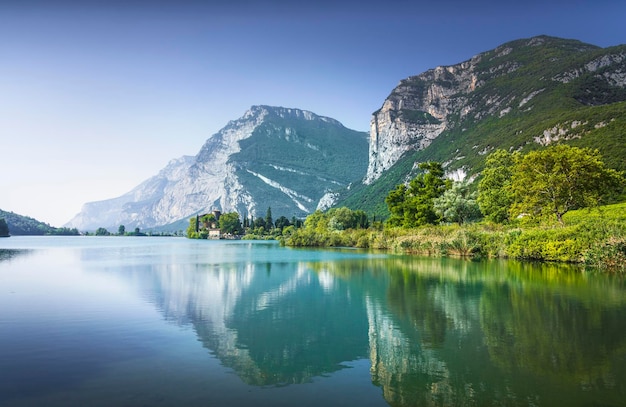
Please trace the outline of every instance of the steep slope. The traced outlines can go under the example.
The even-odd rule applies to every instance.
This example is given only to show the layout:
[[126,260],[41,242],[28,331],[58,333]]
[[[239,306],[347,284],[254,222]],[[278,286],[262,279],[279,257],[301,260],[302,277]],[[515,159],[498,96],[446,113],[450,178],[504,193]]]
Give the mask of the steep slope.
[[8,228],[10,235],[65,235],[78,234],[78,231],[61,228],[57,228],[28,216],[21,215],[11,212],[0,210],[0,219],[4,219]]
[[333,191],[344,188],[352,182],[361,180],[367,168],[367,135],[346,128],[337,121],[304,110],[264,106],[254,106],[240,118],[231,122],[207,140],[195,157],[185,157],[172,161],[156,176],[146,181],[123,196],[109,200],[85,204],[81,212],[67,224],[85,231],[100,227],[116,227],[121,224],[129,228],[151,228],[183,221],[196,214],[218,209],[225,212],[236,211],[242,216],[264,216],[269,206],[275,216],[303,216],[315,210],[322,199]]
[[555,142],[598,148],[612,167],[626,170],[626,45],[604,49],[572,40],[540,36],[510,42],[456,65],[436,68],[401,81],[371,118],[369,169],[362,184],[356,185],[341,198],[341,204],[382,216],[387,214],[384,198],[391,189],[415,175],[416,163],[431,160],[442,161],[451,177],[475,177],[481,169],[486,155],[497,148],[523,151],[542,147]]

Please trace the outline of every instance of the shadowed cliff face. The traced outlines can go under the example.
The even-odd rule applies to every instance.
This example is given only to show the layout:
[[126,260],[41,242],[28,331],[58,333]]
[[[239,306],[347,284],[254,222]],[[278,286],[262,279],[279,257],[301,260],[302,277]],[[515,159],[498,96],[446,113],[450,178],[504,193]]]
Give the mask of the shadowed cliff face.
[[330,193],[364,177],[367,163],[367,145],[366,134],[348,129],[335,120],[302,110],[264,106],[254,106],[240,118],[230,122],[222,129],[208,139],[195,157],[184,157],[172,161],[157,175],[144,182],[123,196],[113,199],[85,204],[80,213],[67,224],[82,230],[94,230],[99,227],[116,228],[122,224],[129,228],[147,228],[165,225],[216,209],[226,212],[237,212],[242,216],[263,216],[269,206],[277,216],[302,217],[316,210],[320,201],[327,202]]

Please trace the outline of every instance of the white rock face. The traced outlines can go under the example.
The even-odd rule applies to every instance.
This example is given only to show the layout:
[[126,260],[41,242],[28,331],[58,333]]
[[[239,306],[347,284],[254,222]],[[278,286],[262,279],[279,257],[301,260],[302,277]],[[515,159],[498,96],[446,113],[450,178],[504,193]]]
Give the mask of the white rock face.
[[255,204],[253,200],[241,186],[235,174],[233,165],[228,163],[229,157],[239,151],[239,141],[249,137],[267,114],[267,110],[262,107],[253,107],[238,120],[229,122],[228,125],[208,139],[196,157],[184,157],[172,161],[156,176],[144,182],[125,195],[113,199],[85,204],[79,214],[67,223],[67,227],[74,227],[80,230],[93,230],[99,227],[115,228],[119,225],[125,225],[127,229],[137,227],[146,228],[168,224],[179,220],[216,209],[226,212],[236,211],[244,208],[250,212],[254,210]]
[[[272,139],[271,148],[280,150],[282,144],[293,156],[296,147],[301,155],[306,150],[320,151],[319,155],[323,156],[327,147],[323,142],[326,131],[341,129],[342,146],[351,146],[342,152],[333,151],[340,163],[346,156],[355,161],[358,157],[363,171],[354,177],[362,177],[365,169],[366,141],[362,134],[355,136],[354,142],[360,142],[360,155],[355,155],[351,138],[355,132],[344,127],[338,121],[301,110],[266,106],[254,106],[239,119],[230,122],[222,129],[207,140],[195,157],[184,157],[172,161],[158,175],[147,180],[129,192],[118,198],[85,204],[80,213],[65,225],[84,231],[91,231],[103,227],[115,232],[120,224],[129,230],[138,227],[143,229],[166,225],[217,209],[223,212],[237,212],[242,217],[265,212],[268,206],[267,195],[271,195],[270,206],[279,200],[281,211],[301,216],[313,211],[326,190],[343,187],[348,181],[339,182],[326,172],[317,173],[321,168],[326,169],[324,160],[308,160],[319,165],[299,168],[297,160],[283,162],[279,153],[268,158],[262,151],[258,158],[250,158],[249,149],[245,159],[236,157],[242,151],[239,143],[254,136],[258,138],[249,141],[254,147],[260,143],[262,150],[264,140]],[[314,134],[298,135],[300,124],[309,129],[308,121],[316,121],[328,126]],[[313,180],[309,183],[298,182],[299,177]],[[249,169],[254,163],[259,170]],[[253,188],[251,178],[256,181]]]
[[[481,85],[475,72],[476,66],[483,56],[478,55],[470,60],[453,66],[435,68],[420,75],[403,80],[385,101],[381,109],[373,114],[370,127],[370,145],[368,170],[363,183],[370,184],[400,159],[402,155],[411,150],[421,150],[429,146],[433,140],[449,127],[447,119],[452,112],[460,111],[467,106],[466,94],[473,91]],[[432,120],[413,121],[403,118],[404,112],[423,112],[431,116]],[[469,114],[472,108],[461,111],[463,116]],[[421,93],[416,95],[416,89],[421,89]]]

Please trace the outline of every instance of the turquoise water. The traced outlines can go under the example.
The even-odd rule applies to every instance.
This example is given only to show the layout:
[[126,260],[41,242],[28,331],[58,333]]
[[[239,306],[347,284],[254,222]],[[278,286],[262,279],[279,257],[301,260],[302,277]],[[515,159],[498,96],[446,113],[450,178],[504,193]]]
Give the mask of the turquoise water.
[[0,240],[0,406],[319,406],[489,406],[624,406],[626,398],[626,283],[622,277],[584,274],[572,267],[495,261],[483,262],[384,255],[350,250],[299,250],[279,247],[275,242],[195,241],[179,238],[117,237],[14,237]]

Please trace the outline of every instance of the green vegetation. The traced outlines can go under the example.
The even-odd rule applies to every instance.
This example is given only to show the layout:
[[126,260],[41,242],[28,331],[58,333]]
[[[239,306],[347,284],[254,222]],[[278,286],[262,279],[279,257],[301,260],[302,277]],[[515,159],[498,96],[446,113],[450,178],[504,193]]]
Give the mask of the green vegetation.
[[10,235],[8,226],[4,218],[0,218],[0,237],[9,237]]
[[303,221],[294,217],[290,220],[284,216],[281,216],[273,222],[272,215],[272,209],[268,207],[265,217],[254,218],[252,217],[241,220],[238,213],[234,212],[222,214],[218,216],[213,213],[191,218],[186,232],[186,237],[194,239],[227,238],[260,239],[278,239],[284,236],[288,236],[297,229],[303,227]]
[[516,160],[512,170],[512,179],[510,187],[514,196],[514,202],[511,210],[513,215],[519,215],[528,213],[537,214],[553,214],[559,222],[563,223],[563,215],[571,210],[580,208],[597,206],[605,198],[610,197],[611,192],[621,189],[624,181],[621,175],[615,170],[606,168],[598,151],[589,149],[584,149],[562,145],[557,145],[543,150],[533,151],[520,157]]
[[[487,154],[498,149],[527,153],[557,141],[576,147],[598,149],[607,167],[622,171],[626,169],[626,92],[623,87],[609,85],[605,78],[622,69],[623,62],[600,67],[592,73],[584,68],[586,64],[610,55],[624,54],[626,46],[600,48],[576,41],[547,37],[538,37],[536,42],[543,42],[542,46],[530,46],[528,39],[514,41],[482,54],[473,72],[480,85],[470,92],[457,91],[447,75],[439,79],[418,75],[402,81],[400,86],[393,91],[390,97],[403,99],[403,105],[418,105],[430,86],[440,86],[454,93],[450,98],[458,102],[459,109],[452,111],[446,118],[447,128],[424,149],[411,149],[393,166],[370,185],[354,185],[340,197],[338,204],[365,211],[380,218],[388,218],[390,214],[383,200],[395,186],[418,175],[413,164],[431,161],[446,163],[445,170],[449,172],[462,169],[471,177],[481,174],[486,163]],[[413,124],[412,116],[398,110],[398,120]],[[579,74],[568,81],[558,81],[573,71]]]
[[33,218],[16,214],[12,212],[7,212],[0,209],[0,218],[4,219],[8,227],[9,233],[12,235],[78,235],[79,233],[77,229],[73,228],[72,229],[63,227],[59,228],[53,227],[48,224],[39,221]]
[[[314,210],[318,199],[311,198],[322,197],[330,188],[339,189],[361,180],[367,169],[368,146],[367,133],[347,129],[337,122],[320,118],[316,120],[305,120],[281,113],[279,109],[267,107],[268,114],[249,138],[239,141],[240,151],[231,156],[231,161],[237,164],[237,177],[246,190],[256,199],[260,208],[271,207],[274,212],[285,214],[289,219],[292,215],[303,216]],[[275,187],[268,187],[268,180],[281,186],[282,190]],[[291,191],[290,195],[283,192],[284,188]],[[294,200],[298,201],[300,205],[295,205]]]
[[[480,182],[478,199],[467,183],[452,183],[444,178],[440,163],[430,162],[419,166],[425,171],[410,182],[408,187],[402,183],[388,194],[386,202],[392,215],[383,227],[379,222],[372,227],[350,223],[340,228],[336,227],[338,214],[363,212],[342,208],[336,208],[324,213],[318,211],[307,218],[303,229],[282,239],[284,244],[292,246],[349,246],[390,250],[398,252],[442,256],[446,255],[580,263],[602,270],[626,272],[626,203],[598,207],[598,204],[624,186],[624,178],[617,171],[606,168],[598,152],[585,148],[559,145],[523,155],[496,151],[488,158],[485,178]],[[480,223],[469,223],[480,218],[479,204],[488,218]]]
[[442,196],[446,190],[451,187],[451,181],[444,179],[444,172],[441,164],[436,162],[427,162],[419,165],[419,168],[424,171],[411,181],[408,187],[403,184],[398,185],[395,190],[391,191],[385,200],[391,214],[391,216],[388,221],[388,225],[392,226],[411,227],[416,227],[428,224],[438,223],[439,217],[434,208],[434,200]]

